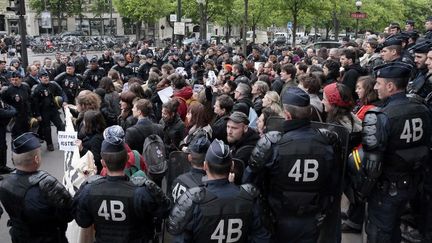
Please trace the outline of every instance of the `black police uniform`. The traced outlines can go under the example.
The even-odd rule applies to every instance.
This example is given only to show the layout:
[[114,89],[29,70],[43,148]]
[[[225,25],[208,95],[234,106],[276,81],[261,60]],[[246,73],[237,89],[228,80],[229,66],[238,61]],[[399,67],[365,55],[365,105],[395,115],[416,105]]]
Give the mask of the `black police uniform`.
[[14,125],[11,132],[12,138],[15,138],[24,133],[30,130],[29,123],[31,114],[31,90],[26,83],[22,83],[20,86],[16,86],[12,85],[8,86],[8,88],[2,92],[2,98],[5,103],[12,106],[17,110],[17,114],[14,118],[15,120]]
[[[140,65],[139,61],[135,61],[133,62],[128,64],[127,67],[130,68],[131,72],[130,76],[133,77],[139,77],[139,71]],[[144,81],[148,79],[143,79]]]
[[0,82],[1,86],[8,86],[10,84],[9,80],[10,76],[10,72],[8,72],[5,68],[4,70],[0,72]]
[[104,69],[100,67],[96,67],[95,69],[90,68],[85,71],[83,75],[83,88],[92,91],[97,88],[99,87],[100,80],[105,76],[105,71]]
[[[407,92],[421,98],[422,99],[426,98],[429,93],[432,92],[432,80],[431,75],[428,75],[428,70],[426,66],[422,67],[424,68],[418,69],[417,68],[414,78],[411,79],[407,87]],[[427,54],[432,46],[432,42],[428,41],[424,41],[422,42],[417,44],[413,46],[412,45],[411,51],[415,53],[418,53]]]
[[133,74],[132,71],[132,69],[127,66],[122,67],[116,64],[116,65],[113,66],[112,69],[117,71],[119,74],[121,78],[125,83],[129,77]]
[[139,67],[138,72],[138,77],[140,77],[143,81],[147,81],[149,77],[149,73],[151,68],[157,66],[153,63],[154,62],[150,63],[146,61],[146,62]]
[[114,65],[114,61],[112,57],[110,56],[106,57],[106,56],[102,54],[101,58],[98,61],[99,66],[102,67],[105,71],[105,75],[107,75],[109,71],[113,66]]
[[252,185],[243,185],[239,187],[231,183],[226,179],[208,181],[205,187],[197,187],[187,190],[179,199],[170,216],[168,223],[168,231],[175,236],[174,242],[269,242],[269,235],[266,229],[262,225],[260,217],[261,211],[256,201],[259,192]]
[[0,170],[6,166],[7,158],[7,151],[6,132],[6,128],[11,118],[15,116],[17,112],[15,108],[12,106],[5,104],[0,98],[0,149],[0,161]]
[[83,83],[81,75],[77,74],[70,75],[65,72],[62,73],[55,77],[54,81],[58,83],[62,89],[65,94],[65,98],[67,99],[63,101],[66,102],[70,104],[75,104],[75,99],[77,95],[78,95],[82,88],[82,83]]
[[140,177],[134,178],[130,182],[126,176],[108,176],[106,177],[94,176],[84,183],[75,196],[74,201],[74,213],[75,219],[79,226],[84,227],[88,227],[94,224],[96,231],[96,242],[137,243],[142,243],[147,242],[153,237],[154,231],[153,217],[158,217],[163,218],[168,214],[170,207],[170,201],[156,184],[147,178]]
[[[415,195],[419,182],[419,169],[422,163],[428,161],[431,129],[431,115],[426,106],[408,99],[404,92],[399,92],[385,99],[382,107],[368,111],[363,122],[363,147],[365,159],[362,168],[364,175],[359,192],[363,197],[368,196],[368,220],[366,230],[368,237],[368,242],[400,242],[400,218],[408,201]],[[377,72],[377,77],[387,78],[408,77],[411,69],[402,63],[394,63],[381,67]]]
[[[262,191],[265,192],[273,217],[274,224],[272,227],[275,231],[272,237],[274,242],[317,242],[319,234],[319,224],[329,210],[334,198],[338,192],[340,175],[334,148],[337,144],[337,134],[324,129],[318,130],[311,127],[311,122],[306,119],[286,120],[283,126],[284,134],[273,131],[268,133],[262,138],[258,142],[249,161],[249,165],[243,178],[243,182],[254,182],[263,187]],[[307,107],[310,102],[307,94],[295,86],[287,90],[283,97],[284,103],[298,106]]]
[[191,188],[198,187],[203,185],[203,181],[202,180],[203,178],[206,174],[204,170],[203,169],[195,168],[191,168],[191,170],[190,171],[179,176],[173,181],[171,191],[174,202],[176,202],[182,194]]
[[3,179],[0,183],[0,199],[4,207],[10,218],[7,225],[11,227],[10,233],[13,243],[35,242],[54,243],[68,242],[64,234],[67,228],[67,223],[72,220],[71,208],[72,202],[71,197],[64,187],[53,177],[46,172],[42,171],[28,172],[17,170]]
[[273,159],[268,161],[265,165],[269,174],[269,181],[268,201],[273,213],[276,217],[276,221],[274,239],[277,242],[283,242],[287,239],[292,239],[293,242],[316,242],[318,235],[318,223],[317,218],[324,217],[332,199],[336,194],[338,180],[336,171],[337,167],[333,147],[329,138],[318,131],[310,127],[310,122],[302,120],[294,121],[285,121],[284,128],[285,132],[273,148]]
[[[48,146],[53,144],[52,140],[51,131],[51,122],[54,124],[58,131],[64,131],[65,127],[63,122],[60,117],[59,107],[55,103],[55,96],[64,96],[63,92],[60,86],[55,82],[52,81],[46,84],[40,83],[35,86],[32,92],[32,100],[33,110],[35,117],[41,117],[42,119],[40,126],[40,131],[42,138],[46,141]],[[61,106],[63,104],[57,104]],[[44,75],[48,75],[47,73]]]

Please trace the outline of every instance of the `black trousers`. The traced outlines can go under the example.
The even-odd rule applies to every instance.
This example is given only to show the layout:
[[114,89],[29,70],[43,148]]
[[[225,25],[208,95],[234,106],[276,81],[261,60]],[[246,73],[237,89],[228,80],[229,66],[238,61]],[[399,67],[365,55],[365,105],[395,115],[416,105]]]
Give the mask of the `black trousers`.
[[63,122],[60,117],[60,113],[56,110],[52,109],[41,113],[42,120],[40,126],[40,130],[42,138],[47,142],[47,145],[51,145],[53,144],[52,140],[51,131],[51,121],[57,129],[57,131],[64,131],[65,127],[64,123]]

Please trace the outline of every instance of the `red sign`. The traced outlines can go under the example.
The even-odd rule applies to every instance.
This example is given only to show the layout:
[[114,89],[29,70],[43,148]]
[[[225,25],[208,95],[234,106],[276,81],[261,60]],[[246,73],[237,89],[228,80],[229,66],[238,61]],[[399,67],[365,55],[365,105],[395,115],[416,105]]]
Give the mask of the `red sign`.
[[351,14],[351,18],[358,19],[363,19],[367,18],[367,14],[362,12],[352,12]]

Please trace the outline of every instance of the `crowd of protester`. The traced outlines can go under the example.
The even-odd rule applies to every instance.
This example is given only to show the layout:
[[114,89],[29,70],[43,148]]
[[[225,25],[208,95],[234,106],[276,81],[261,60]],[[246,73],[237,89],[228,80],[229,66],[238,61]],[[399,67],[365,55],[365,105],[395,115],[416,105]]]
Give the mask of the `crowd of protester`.
[[[366,32],[364,39],[350,40],[344,38],[340,48],[303,49],[299,47],[283,47],[268,45],[248,45],[248,55],[244,55],[240,48],[213,44],[178,46],[174,44],[164,48],[150,48],[147,43],[139,43],[136,47],[104,51],[100,57],[94,56],[88,57],[87,53],[57,53],[54,59],[47,58],[35,61],[24,70],[19,59],[15,58],[8,63],[0,60],[0,78],[2,90],[0,112],[0,140],[2,148],[6,148],[6,129],[10,129],[12,140],[31,130],[39,135],[40,143],[45,142],[47,151],[54,151],[57,147],[51,136],[51,121],[59,131],[65,128],[60,116],[62,108],[69,107],[74,115],[74,125],[78,133],[77,145],[82,156],[89,150],[93,153],[98,173],[104,174],[101,152],[104,139],[103,133],[107,127],[118,125],[123,129],[128,151],[135,150],[142,154],[146,138],[155,133],[164,141],[166,159],[174,151],[189,153],[191,145],[202,138],[224,142],[229,148],[232,158],[238,165],[230,176],[231,181],[240,184],[258,140],[271,130],[279,130],[281,124],[269,123],[270,119],[278,121],[287,118],[282,104],[284,94],[297,87],[309,95],[311,120],[345,127],[350,135],[348,151],[355,149],[361,144],[362,121],[369,110],[379,107],[382,101],[378,99],[374,68],[391,63],[404,63],[411,66],[411,78],[406,92],[413,98],[427,103],[432,90],[430,75],[432,71],[432,42],[427,38],[419,38],[418,32],[411,30],[402,31],[398,24],[392,23],[383,34]],[[364,203],[352,200],[347,213],[343,215],[342,231],[360,233],[363,223]],[[6,164],[6,149],[1,149],[1,171],[7,173],[12,171]],[[350,185],[352,180],[348,179],[344,191],[348,195],[355,193]],[[161,185],[163,176],[149,173],[157,184]],[[172,97],[165,98],[161,93],[172,89]],[[147,172],[146,162],[140,157],[143,169]]]

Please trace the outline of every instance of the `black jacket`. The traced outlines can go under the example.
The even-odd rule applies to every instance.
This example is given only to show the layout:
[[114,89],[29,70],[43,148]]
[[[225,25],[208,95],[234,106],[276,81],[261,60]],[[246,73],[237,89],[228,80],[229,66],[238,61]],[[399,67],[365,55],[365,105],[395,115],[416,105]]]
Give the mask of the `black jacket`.
[[244,165],[247,166],[252,151],[260,137],[258,133],[254,130],[250,128],[248,130],[243,136],[240,140],[233,144],[230,144],[230,148],[232,153],[232,158],[235,159],[243,161]]
[[345,71],[342,79],[342,83],[347,86],[350,90],[354,98],[355,101],[358,97],[355,91],[357,79],[359,77],[367,74],[366,70],[361,67],[359,63],[355,63],[347,67],[345,67]]
[[218,116],[213,123],[211,128],[213,133],[212,136],[213,138],[221,140],[227,143],[227,132],[226,125],[227,127],[227,122],[226,118],[230,117],[228,116],[230,115],[225,115],[221,117]]
[[181,141],[182,141],[185,136],[185,126],[183,122],[178,115],[176,115],[171,122],[167,123],[164,122],[162,118],[160,121],[161,126],[162,124],[164,134],[163,139],[164,143],[166,144],[167,152],[170,153],[170,152],[179,150],[179,146]]
[[81,157],[85,155],[88,151],[91,151],[94,157],[94,162],[97,167],[98,175],[102,169],[101,158],[101,154],[100,156],[101,151],[101,147],[103,139],[103,135],[98,133],[94,133],[96,134],[87,134],[82,140],[82,144],[83,148],[80,152]]
[[163,138],[163,133],[162,128],[159,124],[154,124],[151,120],[146,117],[146,118],[138,120],[136,124],[126,130],[125,137],[125,141],[129,146],[132,150],[137,150],[142,155],[144,142],[147,137],[153,134],[155,134]]

